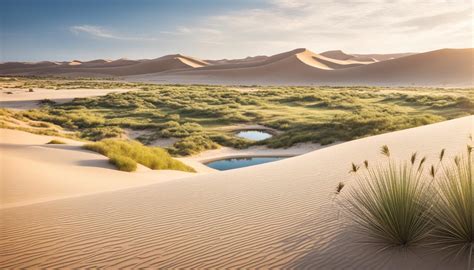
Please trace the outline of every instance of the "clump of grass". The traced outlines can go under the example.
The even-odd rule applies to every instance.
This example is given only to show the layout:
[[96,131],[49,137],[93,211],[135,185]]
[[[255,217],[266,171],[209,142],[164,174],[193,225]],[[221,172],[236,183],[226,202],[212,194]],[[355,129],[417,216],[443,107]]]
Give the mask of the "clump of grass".
[[101,141],[85,145],[84,148],[90,150],[100,153],[110,158],[112,163],[116,165],[121,170],[121,166],[128,169],[133,168],[130,160],[134,161],[154,170],[162,170],[166,169],[173,170],[177,170],[189,172],[194,172],[195,170],[181,162],[172,158],[166,150],[158,147],[151,147],[145,146],[136,141],[128,141],[112,139],[106,139]]
[[[386,247],[407,247],[418,243],[425,239],[429,232],[429,213],[432,203],[429,181],[423,181],[423,167],[416,163],[416,155],[413,155],[411,160],[406,162],[399,162],[390,158],[390,152],[388,146],[382,146],[381,153],[389,158],[388,163],[374,166],[366,166],[366,170],[359,171],[356,176],[357,186],[348,193],[345,206],[353,220],[364,235],[368,236],[368,242],[380,244]],[[357,172],[353,163],[351,172]]]
[[340,193],[344,187],[345,186],[344,182],[339,182],[337,186],[336,185],[336,189],[335,193],[336,195],[339,194],[340,194]]
[[47,128],[51,127],[51,124],[44,122],[29,122],[31,123],[27,123],[32,127]]
[[435,204],[433,210],[434,222],[434,229],[432,234],[434,239],[434,243],[442,249],[456,253],[456,256],[461,255],[468,255],[469,259],[469,270],[472,263],[472,255],[474,247],[474,183],[473,179],[474,171],[474,166],[471,152],[468,148],[468,156],[456,157],[450,166],[443,166],[441,175],[438,179],[436,187],[437,195],[438,199]]
[[46,144],[66,144],[66,143],[62,141],[57,139],[54,139],[50,141]]
[[114,165],[120,170],[122,171],[131,172],[136,171],[137,167],[137,162],[134,160],[128,157],[119,155],[114,155],[109,158],[109,162]]
[[203,151],[208,150],[220,148],[218,144],[214,142],[206,136],[198,135],[194,135],[196,136],[191,136],[183,139],[177,142],[170,148],[170,152],[174,155],[178,155],[183,156],[196,154]]

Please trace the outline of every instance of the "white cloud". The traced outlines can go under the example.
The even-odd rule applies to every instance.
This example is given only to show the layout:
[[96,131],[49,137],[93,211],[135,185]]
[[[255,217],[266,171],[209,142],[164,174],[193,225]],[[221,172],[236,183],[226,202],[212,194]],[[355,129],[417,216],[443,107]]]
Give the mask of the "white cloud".
[[84,33],[91,36],[99,38],[110,39],[120,40],[137,41],[154,41],[158,39],[154,38],[149,38],[130,36],[121,35],[115,34],[110,31],[103,28],[103,27],[91,25],[76,25],[78,26],[74,26],[70,27],[70,31],[77,34]]
[[[299,47],[305,47],[319,52],[324,50],[339,49],[354,53],[373,52],[425,51],[448,47],[472,47],[471,38],[465,38],[474,35],[472,23],[473,3],[469,0],[441,0],[425,1],[403,0],[366,0],[362,1],[324,0],[319,1],[301,0],[267,0],[269,6],[265,8],[237,10],[200,18],[189,25],[185,25],[170,32],[179,32],[182,40],[192,43],[198,40],[206,40],[210,43],[223,44],[212,47],[212,52],[208,52],[210,47],[194,48],[198,55],[212,55],[239,57],[264,53],[275,53]],[[212,31],[203,31],[203,29],[212,29]],[[466,33],[466,26],[470,31]]]
[[143,50],[129,49],[135,54],[150,52],[154,55],[165,53],[183,53],[204,58],[230,58],[245,57],[250,55],[273,54],[301,47],[305,47],[316,52],[321,52],[326,50],[341,49],[349,53],[421,52],[443,48],[474,47],[473,0],[432,0],[428,1],[410,0],[265,0],[267,5],[256,8],[246,8],[224,11],[207,16],[185,18],[187,23],[179,22],[174,26],[164,28],[158,24],[155,28],[144,28],[144,31],[151,31],[157,33],[148,35],[127,34],[121,29],[114,30],[92,25],[79,25],[69,28],[74,33],[102,39],[133,41]]

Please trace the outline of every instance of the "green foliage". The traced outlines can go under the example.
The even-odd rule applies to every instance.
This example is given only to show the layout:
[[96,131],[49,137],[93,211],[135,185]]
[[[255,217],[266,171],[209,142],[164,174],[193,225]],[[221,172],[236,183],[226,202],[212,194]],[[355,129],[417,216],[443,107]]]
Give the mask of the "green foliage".
[[109,162],[114,165],[120,170],[122,171],[131,172],[136,171],[137,167],[137,162],[134,160],[128,157],[119,155],[113,155],[109,157]]
[[[344,205],[348,214],[370,241],[390,247],[406,247],[418,244],[423,241],[428,246],[436,247],[437,251],[450,254],[457,258],[462,257],[467,259],[467,269],[471,269],[474,249],[474,162],[472,156],[472,147],[468,146],[467,156],[456,156],[453,161],[447,164],[443,160],[446,154],[444,149],[440,152],[438,165],[431,165],[429,173],[424,173],[423,169],[426,159],[422,158],[418,161],[417,153],[413,153],[407,162],[398,162],[390,159],[390,151],[386,145],[380,151],[389,159],[388,164],[371,167],[368,162],[364,160],[365,170],[361,173],[358,165],[352,164],[351,172],[357,172],[356,186],[345,195]],[[340,182],[336,190],[336,195],[342,190]]]
[[[359,170],[356,180],[357,186],[349,192],[345,202],[347,212],[358,227],[368,238],[369,242],[391,247],[408,247],[419,243],[427,237],[430,231],[430,212],[433,197],[429,181],[425,181],[422,167],[419,167],[415,160],[408,162],[400,162],[389,159],[388,164],[376,166],[368,166],[363,170]],[[387,147],[381,150],[386,156],[389,152]]]
[[104,139],[109,138],[116,138],[120,137],[123,133],[122,129],[118,127],[112,126],[107,126],[103,127],[99,126],[99,127],[90,128],[86,128],[82,130],[81,131],[81,138],[95,141]]
[[166,150],[158,147],[147,147],[136,141],[128,141],[112,139],[106,139],[102,141],[84,145],[84,148],[90,150],[100,153],[114,160],[114,164],[119,164],[118,167],[123,165],[123,167],[130,168],[133,166],[129,160],[130,159],[147,167],[154,170],[177,170],[189,172],[194,172],[194,169],[177,160],[173,159]]
[[46,144],[66,144],[66,143],[62,141],[57,139],[54,139],[50,141]]
[[219,145],[211,140],[209,137],[200,135],[193,136],[187,137],[175,143],[169,150],[171,154],[183,156],[195,154],[207,150],[218,149]]
[[[434,217],[434,229],[432,235],[434,239],[436,246],[454,253],[457,255],[468,255],[470,265],[474,246],[474,166],[471,152],[469,151],[467,155],[461,158],[457,157],[454,162],[447,166],[443,166],[441,175],[438,179],[436,187],[436,192],[438,199],[435,204],[433,209]],[[471,269],[469,265],[468,269]]]
[[[120,138],[123,134],[123,128],[135,130],[146,130],[145,134],[136,139],[148,145],[159,138],[177,138],[182,141],[171,149],[172,153],[193,153],[215,147],[215,144],[238,148],[245,148],[259,143],[273,148],[290,147],[298,143],[312,142],[324,145],[433,123],[474,113],[474,91],[469,89],[399,88],[364,87],[264,87],[260,86],[248,87],[185,85],[159,85],[93,80],[89,79],[77,80],[37,78],[20,78],[15,83],[23,84],[24,89],[48,87],[65,89],[86,88],[126,88],[143,89],[124,93],[111,93],[105,96],[86,98],[78,98],[66,104],[49,104],[38,109],[21,113],[14,116],[39,121],[52,123],[68,130],[77,132],[82,139],[97,141],[106,138]],[[259,124],[282,131],[277,135],[264,141],[256,143],[238,138],[222,128],[231,124]],[[199,138],[195,143],[193,138]]]

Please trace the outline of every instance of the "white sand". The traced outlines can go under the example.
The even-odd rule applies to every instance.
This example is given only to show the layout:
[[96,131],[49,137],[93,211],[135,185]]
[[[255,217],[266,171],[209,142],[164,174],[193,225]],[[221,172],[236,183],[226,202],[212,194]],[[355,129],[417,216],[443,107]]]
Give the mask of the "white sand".
[[[76,98],[81,98],[97,96],[103,96],[109,93],[127,92],[135,89],[122,89],[118,88],[114,89],[62,89],[64,90],[39,89],[35,88],[34,92],[30,92],[26,89],[17,89],[5,89],[0,91],[0,107],[5,108],[23,110],[31,109],[39,107],[38,102],[44,99],[49,99],[58,103],[63,103],[68,102]],[[7,94],[7,92],[11,92],[13,94]]]
[[[108,163],[108,159],[104,156],[81,148],[83,143],[63,138],[36,135],[20,131],[4,129],[0,129],[0,165],[1,185],[0,208],[4,208],[30,204],[43,201],[47,201],[126,188],[143,185],[189,176],[190,173],[169,170],[155,171],[140,165],[138,172],[129,173],[116,170],[114,166]],[[57,139],[68,143],[63,145],[51,145],[45,144],[52,139]]]
[[[360,246],[352,234],[345,232],[338,208],[332,200],[334,190],[338,182],[349,180],[348,170],[351,162],[373,161],[382,158],[378,151],[381,145],[387,144],[395,157],[408,157],[414,151],[428,155],[428,165],[436,158],[441,148],[446,148],[448,157],[464,150],[469,136],[474,130],[474,117],[470,116],[442,123],[356,140],[319,150],[300,156],[262,165],[224,172],[205,174],[128,189],[1,210],[0,268],[18,268],[22,267],[47,268],[123,267],[130,268],[263,268],[356,269],[464,269],[465,265],[444,261],[442,256],[415,251],[405,254],[390,251],[378,253],[368,246]],[[41,194],[45,187],[35,181],[48,181],[49,174],[66,161],[56,149],[34,146],[24,152],[16,151],[17,164],[13,161],[7,166],[16,166],[15,172],[24,171],[33,152],[48,149],[49,156],[42,155],[46,160],[35,172],[27,181]],[[95,181],[95,185],[122,179],[109,179],[108,168],[78,166],[77,170],[62,171],[64,181],[90,170],[83,180]],[[4,189],[10,189],[9,185],[2,184]],[[142,181],[134,178],[129,180]]]
[[302,48],[274,55],[235,60],[205,61],[180,54],[168,55],[156,59],[140,60],[125,60],[88,64],[67,65],[48,62],[27,64],[23,63],[10,63],[0,64],[0,74],[9,75],[56,75],[72,77],[81,76],[102,77],[119,76],[127,81],[161,83],[248,85],[334,85],[409,86],[464,87],[474,87],[474,48],[460,49],[444,49],[415,54],[407,53],[385,55],[381,54],[349,55],[339,51],[331,51],[321,54],[317,54]]
[[443,49],[374,63],[362,62],[350,62],[353,60],[336,60],[312,53],[308,51],[296,50],[270,57],[261,62],[210,66],[196,69],[152,74],[145,74],[124,77],[130,81],[161,83],[168,83],[246,85],[349,85],[412,86],[470,87],[474,86],[474,49]]

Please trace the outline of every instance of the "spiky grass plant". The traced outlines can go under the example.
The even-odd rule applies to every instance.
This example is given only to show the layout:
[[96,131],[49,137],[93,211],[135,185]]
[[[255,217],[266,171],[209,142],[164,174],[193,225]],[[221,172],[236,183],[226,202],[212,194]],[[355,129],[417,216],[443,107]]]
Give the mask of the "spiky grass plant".
[[437,178],[436,190],[438,199],[434,205],[433,210],[433,218],[434,229],[432,234],[436,245],[443,250],[453,252],[458,256],[467,254],[468,258],[468,269],[471,269],[474,244],[474,184],[473,180],[474,168],[472,156],[472,149],[468,148],[467,156],[456,157],[450,166],[443,166],[441,175]]
[[380,244],[385,247],[407,247],[418,243],[425,239],[429,232],[429,211],[431,207],[432,198],[428,181],[424,181],[423,164],[416,163],[416,153],[408,162],[398,162],[390,158],[390,152],[388,146],[382,146],[381,153],[389,158],[387,163],[371,166],[361,172],[357,173],[356,178],[357,186],[349,191],[344,205],[362,233],[368,237],[367,242]]

